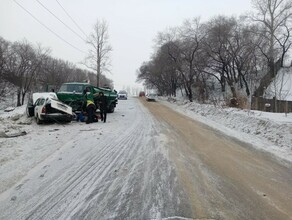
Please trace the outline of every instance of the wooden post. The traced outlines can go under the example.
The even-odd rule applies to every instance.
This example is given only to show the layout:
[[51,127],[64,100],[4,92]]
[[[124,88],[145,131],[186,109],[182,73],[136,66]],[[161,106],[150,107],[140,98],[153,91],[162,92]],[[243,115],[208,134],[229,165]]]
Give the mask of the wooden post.
[[255,97],[255,110],[259,110],[258,107],[258,97]]
[[273,110],[272,111],[276,113],[277,111],[277,100],[275,96],[273,98]]

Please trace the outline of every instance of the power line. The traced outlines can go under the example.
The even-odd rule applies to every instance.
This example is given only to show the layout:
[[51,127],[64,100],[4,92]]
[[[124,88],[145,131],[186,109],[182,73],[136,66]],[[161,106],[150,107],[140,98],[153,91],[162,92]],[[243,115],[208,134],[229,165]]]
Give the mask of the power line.
[[66,14],[76,26],[87,38],[87,35],[83,30],[77,23],[76,21],[75,23],[75,21],[69,14],[65,9],[59,2],[58,0],[56,0],[56,1]]
[[85,54],[87,53],[78,48],[73,45],[67,41],[55,32],[48,27],[38,19],[31,13],[15,0],[12,0],[25,11],[31,16],[39,23],[52,33],[60,39],[66,43],[70,46],[79,51],[80,52],[85,53]]
[[80,35],[71,28],[59,18],[51,11],[43,4],[38,0],[35,0],[45,9],[59,21],[72,32],[85,42],[86,42],[86,40],[80,36]]

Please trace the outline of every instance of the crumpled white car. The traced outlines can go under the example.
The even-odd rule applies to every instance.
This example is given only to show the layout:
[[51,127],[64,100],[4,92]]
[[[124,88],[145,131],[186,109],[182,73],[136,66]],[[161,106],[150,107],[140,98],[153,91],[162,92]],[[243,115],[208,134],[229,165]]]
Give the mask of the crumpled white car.
[[40,124],[46,121],[63,122],[71,122],[73,118],[72,108],[58,100],[58,99],[55,93],[34,93],[30,102],[28,103],[27,108],[27,112],[28,116],[34,116],[36,119],[37,124]]

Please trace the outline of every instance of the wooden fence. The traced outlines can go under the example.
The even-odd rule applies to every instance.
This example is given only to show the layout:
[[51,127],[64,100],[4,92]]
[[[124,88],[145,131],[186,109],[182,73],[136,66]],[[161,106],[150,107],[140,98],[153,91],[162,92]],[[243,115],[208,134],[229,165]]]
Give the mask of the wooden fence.
[[271,99],[266,99],[262,97],[252,97],[252,103],[251,107],[253,111],[254,110],[265,111],[270,112],[287,113],[292,112],[292,101],[290,101],[276,100],[275,98]]

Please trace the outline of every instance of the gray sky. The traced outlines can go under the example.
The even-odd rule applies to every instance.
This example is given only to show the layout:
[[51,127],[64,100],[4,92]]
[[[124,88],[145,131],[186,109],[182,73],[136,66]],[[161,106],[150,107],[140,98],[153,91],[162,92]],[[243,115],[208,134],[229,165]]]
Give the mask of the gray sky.
[[[131,86],[135,85],[136,75],[136,71],[144,61],[148,61],[153,51],[154,42],[153,41],[159,31],[163,31],[167,28],[181,25],[184,20],[200,16],[203,21],[218,15],[240,15],[252,9],[250,0],[88,0],[84,1],[76,0],[58,0],[59,2],[82,29],[86,34],[90,33],[97,19],[104,19],[108,22],[109,28],[110,41],[113,48],[112,56],[112,73],[106,76],[114,81],[115,88],[119,90],[126,86]],[[19,41],[25,39],[34,44],[41,43],[42,46],[51,48],[53,57],[64,59],[76,64],[83,60],[86,55],[70,46],[53,34],[40,24],[12,0],[1,0],[0,7],[0,36],[10,41]],[[78,36],[73,33],[52,15],[47,11],[35,0],[15,0],[44,24],[68,42],[83,51],[88,51],[88,46]],[[56,0],[38,0],[73,30],[83,37],[83,33],[79,30],[61,8]]]

